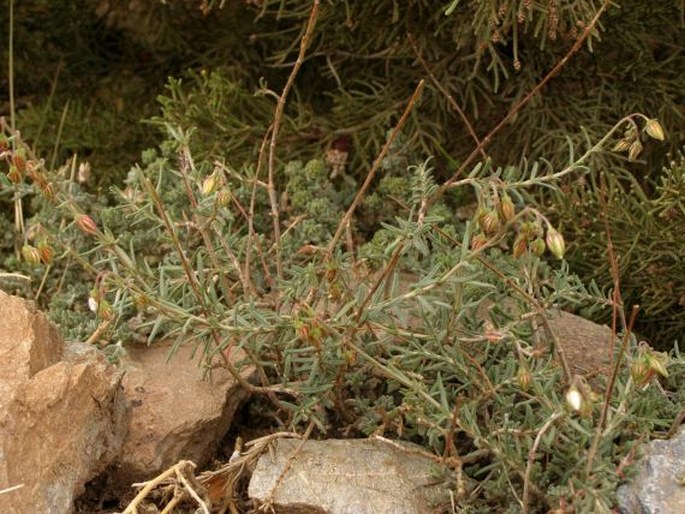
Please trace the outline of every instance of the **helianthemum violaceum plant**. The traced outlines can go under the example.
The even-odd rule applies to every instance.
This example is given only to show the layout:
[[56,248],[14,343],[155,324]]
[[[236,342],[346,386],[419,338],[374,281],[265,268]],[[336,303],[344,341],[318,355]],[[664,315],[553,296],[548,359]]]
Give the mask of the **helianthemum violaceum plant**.
[[[562,170],[543,173],[537,163],[528,169],[494,168],[487,162],[475,165],[469,174],[443,191],[433,180],[429,161],[408,168],[412,190],[406,211],[357,251],[353,240],[330,244],[349,209],[333,191],[320,161],[289,164],[289,197],[281,207],[291,211],[279,239],[274,241],[270,219],[255,214],[269,206],[268,184],[261,179],[258,168],[234,169],[228,161],[194,161],[190,131],[168,126],[169,142],[130,173],[117,205],[87,214],[68,181],[61,181],[26,149],[17,134],[7,133],[8,140],[24,150],[30,182],[6,180],[4,188],[27,188],[37,195],[50,190],[49,199],[63,216],[65,229],[76,231],[85,239],[81,250],[65,244],[61,257],[75,260],[94,278],[86,300],[99,325],[94,341],[111,341],[119,324],[152,342],[162,337],[201,347],[208,370],[219,362],[254,393],[270,392],[288,415],[281,421],[296,428],[313,422],[321,436],[334,428],[351,434],[384,435],[418,441],[449,464],[455,475],[444,478],[453,492],[455,505],[481,510],[503,505],[528,512],[572,505],[578,510],[610,511],[621,462],[651,430],[666,430],[675,407],[653,383],[658,379],[667,384],[683,375],[682,363],[637,346],[632,334],[616,335],[616,349],[625,348],[610,394],[605,394],[608,382],[591,383],[571,374],[554,347],[540,347],[535,329],[552,306],[616,305],[612,297],[582,285],[568,270],[564,262],[565,244],[561,231],[527,200],[538,186],[554,187],[565,175],[590,173],[583,161],[610,141],[611,133]],[[459,224],[437,196],[465,186],[475,190],[478,206],[472,219]],[[54,254],[28,243],[21,252],[28,264],[44,267]],[[318,200],[328,202],[325,210],[297,199],[301,187],[322,192]],[[243,365],[256,366],[260,380],[255,386],[239,374]],[[224,357],[238,347],[244,351],[244,361],[233,363]],[[599,430],[602,438],[590,462],[577,456],[587,455]],[[15,150],[6,149],[7,173],[14,173]],[[277,276],[275,253],[282,252],[282,276]],[[546,250],[561,262],[561,266],[543,261]],[[603,404],[611,413],[599,427]],[[49,233],[57,245],[65,234]],[[622,119],[613,131],[632,121]]]
[[[569,140],[566,163],[556,158],[499,167],[484,149],[531,101],[590,36],[606,4],[574,31],[570,50],[504,117],[485,138],[474,137],[475,149],[441,169],[410,143],[427,136],[417,121],[428,86],[424,80],[402,82],[406,101],[378,105],[373,134],[356,149],[374,147],[374,153],[331,159],[331,147],[289,156],[286,137],[304,137],[297,127],[310,113],[292,89],[314,41],[321,43],[316,28],[322,6],[315,0],[306,12],[291,70],[277,92],[260,83],[249,123],[233,117],[224,125],[228,151],[197,127],[224,105],[212,95],[230,90],[231,107],[247,102],[244,92],[218,74],[198,73],[204,95],[184,95],[180,84],[172,79],[159,124],[164,140],[157,149],[147,150],[108,204],[93,202],[77,182],[78,158],[56,171],[39,159],[15,129],[2,124],[2,194],[16,204],[17,257],[49,280],[51,268],[88,284],[78,293],[57,283],[53,296],[62,319],[68,320],[65,295],[78,298],[86,340],[107,348],[114,358],[136,339],[153,344],[162,338],[197,347],[206,372],[224,365],[242,387],[275,403],[282,425],[320,437],[332,432],[354,435],[383,435],[417,442],[447,468],[441,477],[450,494],[438,509],[468,512],[611,512],[615,489],[639,443],[655,432],[667,432],[684,393],[674,391],[685,370],[677,349],[668,357],[641,345],[632,330],[637,308],[627,317],[621,299],[616,259],[607,245],[612,291],[585,284],[568,270],[566,234],[574,220],[549,214],[537,200],[541,190],[559,192],[569,179],[591,181],[606,170],[589,165],[604,160],[613,143],[633,161],[639,157],[644,134],[659,141],[665,133],[656,119],[636,114],[625,117],[581,148]],[[607,377],[578,376],[549,325],[548,313],[555,308],[603,310],[615,321],[610,345],[613,367]],[[477,34],[489,51],[494,38],[517,38],[518,23],[532,23],[532,12],[497,11],[497,30]],[[546,42],[574,30],[552,2],[544,10]],[[46,203],[37,218],[23,221],[21,203],[32,198]],[[346,103],[386,99],[380,94],[342,95]],[[455,212],[465,198],[474,201],[474,212],[464,219]],[[503,66],[499,53],[488,53],[497,82]],[[360,213],[367,211],[376,218],[361,229]],[[257,370],[255,383],[241,373],[247,366]],[[589,8],[589,2],[579,2],[570,12]],[[511,155],[525,152],[507,142]]]

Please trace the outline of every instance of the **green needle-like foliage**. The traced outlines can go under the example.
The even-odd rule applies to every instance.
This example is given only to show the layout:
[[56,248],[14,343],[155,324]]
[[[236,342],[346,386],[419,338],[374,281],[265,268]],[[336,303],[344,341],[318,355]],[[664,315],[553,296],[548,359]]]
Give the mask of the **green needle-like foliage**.
[[[684,332],[683,235],[685,159],[675,156],[685,136],[681,107],[683,90],[682,8],[678,2],[521,1],[324,1],[298,0],[226,1],[49,2],[37,0],[15,5],[14,82],[17,87],[16,126],[0,125],[3,272],[0,286],[32,296],[49,308],[67,337],[101,345],[115,362],[131,344],[168,340],[195,347],[206,372],[223,365],[243,387],[278,404],[281,424],[296,430],[315,427],[314,436],[379,434],[414,441],[442,459],[442,477],[459,512],[545,512],[571,505],[578,512],[611,512],[616,489],[642,440],[668,430],[682,403],[685,366],[673,339]],[[579,377],[549,326],[548,313],[560,307],[615,321],[610,346],[616,365],[597,376]],[[670,351],[667,356],[639,343],[630,316],[630,305],[641,303],[637,326]],[[253,384],[240,371],[257,370]]]

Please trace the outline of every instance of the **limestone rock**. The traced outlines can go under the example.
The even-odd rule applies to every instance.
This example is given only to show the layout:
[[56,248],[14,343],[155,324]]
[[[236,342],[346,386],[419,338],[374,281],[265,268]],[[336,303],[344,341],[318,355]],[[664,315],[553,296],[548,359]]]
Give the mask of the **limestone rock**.
[[[266,453],[260,457],[251,479],[248,492],[251,499],[261,503],[271,496],[276,513],[319,514],[423,514],[434,510],[434,505],[447,499],[447,491],[440,488],[434,476],[435,462],[410,450],[415,446],[406,445],[408,452],[381,441],[371,440],[344,440],[306,441],[301,451],[296,453],[301,440],[281,439],[275,445],[273,453]],[[277,483],[287,463],[294,454],[292,465],[281,481]]]
[[148,479],[180,460],[190,460],[200,466],[207,462],[230,427],[233,415],[248,394],[235,381],[225,368],[218,367],[212,371],[211,379],[203,379],[202,370],[198,365],[198,358],[193,358],[193,348],[189,345],[180,347],[173,357],[169,358],[170,345],[162,344],[148,347],[134,347],[127,350],[128,356],[122,365],[126,373],[123,381],[126,397],[132,409],[129,429],[117,468],[112,475],[115,482],[128,485],[134,481]]
[[629,483],[621,486],[617,492],[618,507],[621,514],[681,514],[685,512],[685,487],[682,482],[685,477],[685,426],[682,426],[677,435],[669,440],[654,440],[648,443],[645,454],[637,465],[637,473]]
[[3,389],[0,395],[0,489],[23,484],[21,488],[0,496],[0,512],[5,514],[44,513],[58,514],[71,512],[73,500],[82,493],[84,484],[105,469],[118,454],[125,432],[127,411],[120,383],[122,375],[93,348],[79,344],[64,345],[54,328],[42,313],[36,311],[32,303],[0,292],[0,380]]

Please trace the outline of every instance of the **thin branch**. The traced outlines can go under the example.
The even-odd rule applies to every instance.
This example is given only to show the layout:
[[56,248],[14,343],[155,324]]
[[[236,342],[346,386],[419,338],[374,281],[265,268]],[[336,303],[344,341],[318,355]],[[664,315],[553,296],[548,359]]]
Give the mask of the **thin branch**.
[[583,43],[594,29],[600,18],[611,2],[611,0],[605,0],[593,18],[568,52],[527,95],[511,108],[507,114],[482,140],[464,161],[451,178],[441,185],[434,197],[434,200],[438,198],[457,181],[458,178],[481,152],[485,148],[490,144],[493,138],[500,130],[506,126],[509,122],[532,98],[536,96],[549,81],[557,75],[575,53],[579,50]]
[[280,250],[280,222],[278,204],[275,183],[275,164],[276,144],[288,95],[294,84],[297,75],[304,61],[306,51],[309,45],[317,21],[320,0],[313,0],[312,6],[304,35],[301,40],[299,54],[277,103],[271,133],[271,139],[269,147],[268,168],[268,191],[271,207],[271,213],[273,220],[274,240],[277,245],[276,252],[276,263],[277,275],[279,279],[283,278],[282,260]]
[[[602,408],[593,439],[587,455],[586,476],[590,476],[593,462],[597,452],[602,433],[608,414],[612,392],[625,354],[629,343],[633,328],[639,309],[637,305],[633,306],[630,319],[626,327],[625,317],[622,306],[622,301],[620,289],[620,274],[618,264],[618,258],[614,253],[610,227],[608,222],[606,193],[603,179],[600,191],[600,200],[602,214],[607,241],[607,258],[609,259],[614,288],[612,312],[612,354],[611,358],[614,364],[609,383],[606,388]],[[617,319],[620,315],[625,332],[618,355],[614,362],[613,342],[617,332]]]
[[535,459],[535,456],[540,445],[544,434],[552,427],[555,421],[563,414],[555,411],[540,429],[528,454],[526,468],[524,476],[524,480],[522,500],[522,510],[523,514],[527,514],[529,510],[528,506],[531,486],[531,482],[530,477]]
[[352,203],[341,220],[327,248],[326,253],[329,258],[332,255],[338,242],[344,231],[351,221],[352,216],[364,197],[383,160],[388,153],[392,145],[402,129],[420,96],[425,84],[425,80],[421,80],[417,86],[408,103],[400,119],[393,129],[391,133],[368,173],[364,182],[358,190]]
[[467,116],[456,101],[453,96],[439,81],[426,62],[423,58],[416,44],[414,37],[410,34],[408,34],[409,40],[419,62],[436,88],[443,94],[451,107],[458,113],[476,144],[477,148],[483,159],[487,159],[487,155],[481,142]]

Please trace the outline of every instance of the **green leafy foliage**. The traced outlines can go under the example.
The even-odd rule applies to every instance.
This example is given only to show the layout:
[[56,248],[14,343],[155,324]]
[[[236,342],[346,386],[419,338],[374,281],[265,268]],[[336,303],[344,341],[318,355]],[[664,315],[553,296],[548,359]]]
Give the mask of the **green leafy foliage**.
[[[317,434],[385,435],[414,441],[441,458],[446,467],[441,478],[451,488],[457,508],[465,512],[545,512],[571,504],[577,512],[610,512],[616,487],[639,442],[668,429],[682,402],[685,365],[676,345],[668,357],[641,345],[624,321],[612,336],[616,366],[609,377],[574,377],[555,337],[539,338],[550,309],[564,307],[622,321],[624,305],[638,296],[646,314],[660,317],[672,335],[681,326],[682,244],[677,228],[683,214],[683,158],[661,166],[667,146],[654,122],[674,147],[685,133],[674,100],[683,91],[676,2],[639,3],[602,14],[602,26],[590,24],[601,8],[597,2],[444,2],[437,7],[424,1],[323,2],[298,74],[291,72],[313,3],[303,0],[202,4],[204,12],[182,17],[191,2],[129,3],[74,20],[118,34],[121,45],[153,52],[150,82],[123,72],[116,81],[103,71],[104,97],[83,84],[34,107],[21,105],[16,117],[24,135],[4,122],[0,142],[4,165],[0,193],[8,214],[4,223],[2,287],[33,294],[47,306],[67,337],[100,343],[115,361],[130,344],[169,339],[196,347],[206,372],[223,365],[245,389],[276,402],[281,424],[296,430],[314,427]],[[151,118],[152,97],[159,92],[159,73],[175,71],[158,100],[160,111]],[[87,157],[100,185],[114,185],[106,194],[81,178]],[[136,151],[150,145],[133,168],[117,149]],[[17,78],[24,77],[31,46],[17,56]],[[75,81],[76,55],[65,54],[66,78]],[[606,224],[620,260],[607,258]],[[500,131],[476,152],[473,146],[499,123]],[[619,135],[628,160],[608,151]],[[158,128],[156,147],[136,131]],[[475,128],[473,135],[453,111],[455,103]],[[256,369],[257,384],[245,381],[241,370]],[[18,19],[47,3],[37,2],[17,12]],[[564,57],[580,36],[585,42],[571,58]],[[551,81],[543,77],[559,63],[565,64]],[[103,178],[104,169],[116,169],[117,178]],[[537,87],[539,93],[527,104],[522,99]],[[89,118],[103,102],[102,117]],[[79,135],[81,117],[89,134]]]

